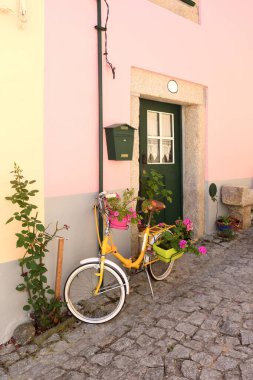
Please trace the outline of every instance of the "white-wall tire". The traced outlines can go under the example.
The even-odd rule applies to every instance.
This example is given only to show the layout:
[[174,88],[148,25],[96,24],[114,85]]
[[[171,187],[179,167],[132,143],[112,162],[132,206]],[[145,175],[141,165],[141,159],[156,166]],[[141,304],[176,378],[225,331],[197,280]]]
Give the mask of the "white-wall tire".
[[95,259],[93,260],[95,261],[84,264],[73,271],[68,278],[65,285],[64,295],[67,306],[70,312],[78,319],[83,322],[97,324],[106,322],[114,318],[121,310],[124,304],[126,295],[126,284],[120,273],[115,270],[112,266],[105,264],[104,269],[104,275],[103,284],[98,295],[94,295],[94,290],[96,286],[98,279],[95,273],[99,273],[99,261]]
[[[174,263],[174,261],[167,263],[160,260],[158,260],[151,264],[147,265],[147,268],[150,275],[154,280],[159,281],[163,280],[167,277],[168,277],[172,270]],[[160,234],[155,236],[153,243],[159,241],[160,238],[162,234]],[[148,261],[151,261],[155,258],[152,258],[148,256]],[[169,229],[168,232],[172,233]]]

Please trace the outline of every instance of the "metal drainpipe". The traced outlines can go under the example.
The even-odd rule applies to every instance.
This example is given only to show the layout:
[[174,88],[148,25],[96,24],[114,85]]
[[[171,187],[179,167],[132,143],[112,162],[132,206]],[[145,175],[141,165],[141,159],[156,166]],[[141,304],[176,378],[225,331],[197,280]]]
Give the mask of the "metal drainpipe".
[[[101,26],[101,0],[97,0],[97,27],[96,25],[98,40],[97,38],[98,44],[98,100],[99,122],[99,193],[103,191],[103,98],[102,75],[102,31],[106,30]],[[103,233],[103,220],[99,215],[99,231],[100,239],[102,239]]]

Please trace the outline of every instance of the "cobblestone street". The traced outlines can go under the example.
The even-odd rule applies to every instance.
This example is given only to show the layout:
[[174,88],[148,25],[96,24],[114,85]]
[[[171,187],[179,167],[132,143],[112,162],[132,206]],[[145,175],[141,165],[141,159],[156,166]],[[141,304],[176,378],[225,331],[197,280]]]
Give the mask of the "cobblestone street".
[[60,334],[54,334],[41,347],[31,344],[17,349],[11,344],[0,349],[0,379],[27,380],[31,379],[42,380],[117,379],[132,380],[136,379],[203,380],[253,380],[253,374],[253,233],[253,228],[241,233],[233,242],[223,242],[216,239],[207,244],[208,255],[199,258],[192,255],[186,255],[175,263],[172,273],[165,281],[153,283],[155,299],[151,298],[147,280],[143,274],[136,275],[130,282],[131,292],[121,313],[114,320],[102,325],[90,325],[79,323]]

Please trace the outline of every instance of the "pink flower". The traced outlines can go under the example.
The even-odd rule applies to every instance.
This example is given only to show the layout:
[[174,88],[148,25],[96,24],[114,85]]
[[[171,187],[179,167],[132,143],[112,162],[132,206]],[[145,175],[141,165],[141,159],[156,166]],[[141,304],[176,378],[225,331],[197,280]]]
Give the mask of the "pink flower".
[[201,245],[198,249],[199,253],[203,255],[204,255],[208,252],[207,251],[206,247],[202,246]]
[[182,249],[186,248],[187,244],[187,241],[185,240],[181,240],[179,243],[179,247]]
[[134,212],[136,211],[131,207],[130,206],[129,211],[133,213]]
[[191,220],[187,218],[187,219],[184,220],[183,223],[186,227],[186,230],[189,231],[193,230],[193,224]]
[[141,220],[138,220],[138,224],[141,225],[142,224]]
[[188,232],[192,230],[193,230],[193,225],[194,224],[190,223],[186,226],[186,229]]
[[135,210],[132,214],[132,218],[136,218],[137,216],[137,214]]
[[118,215],[119,217],[119,212],[115,211],[113,212],[113,216],[117,217]]
[[158,226],[160,227],[162,227],[166,224],[164,223],[159,223]]
[[117,192],[116,194],[116,198],[118,198],[119,200],[120,196]]

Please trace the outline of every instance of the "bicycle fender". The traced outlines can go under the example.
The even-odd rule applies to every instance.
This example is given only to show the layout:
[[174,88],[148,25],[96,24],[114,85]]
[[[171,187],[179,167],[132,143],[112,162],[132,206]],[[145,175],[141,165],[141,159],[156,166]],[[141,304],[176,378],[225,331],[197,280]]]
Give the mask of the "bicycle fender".
[[[126,292],[127,296],[129,293],[129,282],[127,277],[125,273],[120,266],[113,262],[113,261],[106,259],[105,262],[105,264],[113,268],[122,278],[125,284]],[[91,258],[89,258],[81,260],[80,263],[82,265],[90,263],[99,263],[100,259],[95,257]]]

